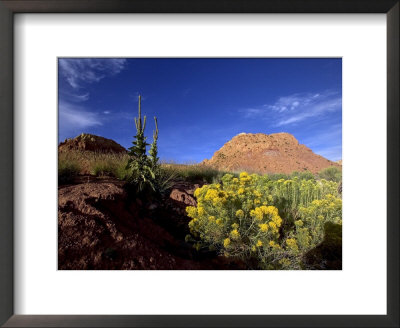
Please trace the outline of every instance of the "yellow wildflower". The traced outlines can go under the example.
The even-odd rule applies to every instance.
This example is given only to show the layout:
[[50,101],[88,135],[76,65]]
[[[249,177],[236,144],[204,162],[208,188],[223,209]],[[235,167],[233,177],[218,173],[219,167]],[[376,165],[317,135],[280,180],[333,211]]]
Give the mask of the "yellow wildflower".
[[204,198],[206,200],[215,200],[213,199],[218,198],[218,191],[214,189],[209,189],[206,194]]
[[264,223],[263,224],[259,224],[259,227],[262,232],[267,232],[268,230],[268,225]]
[[197,216],[197,208],[192,206],[188,206],[187,208],[186,206],[186,211],[189,217],[193,218]]
[[223,244],[224,242],[224,247],[227,248],[230,244],[231,243],[230,238],[228,238],[224,239],[224,240]]
[[282,223],[282,220],[279,215],[275,215],[272,217],[272,221],[277,225],[275,226],[280,227]]
[[240,195],[244,193],[245,191],[245,189],[243,188],[239,188],[237,193],[239,194],[237,195]]
[[235,229],[231,231],[231,235],[233,239],[238,239],[240,236],[239,231],[238,233],[237,229]]
[[200,193],[202,188],[198,188],[194,191],[194,195],[196,198],[199,197]]
[[296,226],[302,227],[304,224],[302,220],[296,220],[295,223]]
[[237,215],[235,216],[241,219],[244,218],[244,211],[242,209],[238,209],[240,210],[237,210],[235,214]]
[[242,184],[246,184],[252,180],[252,179],[248,174],[247,172],[243,172],[241,173],[240,174],[240,183]]
[[263,242],[260,240],[258,240],[256,244],[257,247],[259,247],[263,246]]
[[263,219],[263,212],[261,208],[260,207],[256,207],[255,209],[250,212],[250,215],[256,219],[260,221]]
[[299,250],[298,249],[297,243],[295,239],[291,238],[290,238],[286,240],[286,243],[289,248],[295,251]]
[[193,219],[188,223],[190,224],[188,224],[190,229],[193,229],[195,225],[198,220],[198,219],[195,218]]
[[222,226],[223,225],[222,220],[223,219],[217,219],[216,222],[216,224]]
[[272,221],[271,221],[268,223],[272,230],[277,231],[278,230],[277,227],[276,223]]
[[200,217],[201,216],[205,214],[205,211],[203,207],[199,206],[198,206],[197,210]]

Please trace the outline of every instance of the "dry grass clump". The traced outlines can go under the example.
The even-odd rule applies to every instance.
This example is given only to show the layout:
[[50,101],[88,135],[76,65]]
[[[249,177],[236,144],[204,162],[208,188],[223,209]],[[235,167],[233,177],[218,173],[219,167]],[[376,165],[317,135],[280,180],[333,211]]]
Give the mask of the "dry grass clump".
[[164,163],[160,166],[167,171],[171,171],[175,172],[176,176],[184,180],[193,182],[202,181],[206,183],[211,183],[219,181],[226,172],[224,171],[220,171],[216,169],[199,164],[184,164],[168,163]]
[[89,174],[97,176],[112,176],[120,179],[124,179],[126,174],[126,167],[129,156],[126,154],[106,153],[87,151],[70,151],[66,152],[59,152],[58,157],[59,178],[67,175]]

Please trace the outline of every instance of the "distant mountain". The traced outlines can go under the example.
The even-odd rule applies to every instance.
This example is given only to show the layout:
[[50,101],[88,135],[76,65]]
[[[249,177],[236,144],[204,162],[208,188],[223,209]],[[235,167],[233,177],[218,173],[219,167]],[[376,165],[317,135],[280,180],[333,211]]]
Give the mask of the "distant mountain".
[[119,144],[112,140],[99,136],[88,134],[82,133],[82,134],[74,138],[67,139],[63,142],[60,143],[58,148],[60,152],[64,152],[73,150],[86,151],[94,151],[104,153],[125,153],[128,151]]
[[235,171],[240,171],[244,170],[249,172],[266,173],[287,173],[308,171],[316,173],[325,168],[332,166],[340,167],[340,165],[312,152],[313,151],[304,145],[300,144],[294,136],[288,133],[279,133],[268,135],[260,133],[256,134],[248,133],[240,133],[229,141],[220,149],[214,153],[213,157],[209,160],[204,160],[201,164],[222,170]]

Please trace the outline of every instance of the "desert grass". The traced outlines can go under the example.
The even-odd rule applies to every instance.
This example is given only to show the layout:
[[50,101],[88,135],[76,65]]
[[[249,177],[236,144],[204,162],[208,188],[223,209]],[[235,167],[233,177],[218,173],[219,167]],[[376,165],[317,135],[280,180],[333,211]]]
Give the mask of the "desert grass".
[[73,174],[77,175],[80,174],[88,174],[98,176],[112,176],[122,180],[124,179],[127,173],[125,168],[127,164],[129,157],[127,154],[121,154],[107,153],[84,151],[70,151],[66,152],[59,152],[58,159],[59,177],[67,173],[67,169],[71,167],[73,168]]
[[175,175],[179,178],[186,181],[194,182],[215,183],[219,182],[223,175],[230,172],[218,170],[201,164],[178,164],[169,162],[171,163],[162,163],[161,167],[165,170],[175,172]]
[[[72,150],[67,152],[59,152],[58,159],[59,177],[69,179],[73,176],[80,175],[92,175],[100,177],[103,176],[112,176],[124,181],[127,175],[126,166],[129,158],[129,154],[123,154],[105,153],[85,151],[76,151]],[[161,164],[161,170],[164,171],[163,175],[171,177],[175,180],[183,180],[193,182],[197,182],[201,181],[205,183],[209,183],[218,182],[227,171],[222,171],[199,164],[179,164],[171,162]],[[172,180],[170,178],[166,180]]]
[[[129,154],[119,154],[83,151],[69,151],[58,153],[58,168],[60,181],[69,181],[73,176],[90,174],[98,177],[107,176],[115,177],[121,180],[125,179],[128,173],[126,167],[129,158]],[[219,170],[202,164],[192,163],[179,164],[171,161],[161,163],[161,168],[164,172],[165,176],[173,177],[173,181],[177,179],[193,182],[218,183],[227,172],[237,177],[242,170],[235,170],[233,173],[225,170]],[[294,172],[290,174],[277,173],[268,175],[271,180],[286,179],[294,178],[296,176],[302,179],[310,179],[323,178],[327,180],[336,181],[341,180],[341,170],[335,167],[323,170],[316,176],[309,172]],[[248,173],[256,173],[249,170]]]

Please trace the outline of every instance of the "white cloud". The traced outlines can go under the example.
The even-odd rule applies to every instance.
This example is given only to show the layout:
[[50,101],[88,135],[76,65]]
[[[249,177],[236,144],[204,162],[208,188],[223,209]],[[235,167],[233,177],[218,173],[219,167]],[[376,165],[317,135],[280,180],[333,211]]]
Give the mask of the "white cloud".
[[250,118],[259,117],[260,115],[265,113],[265,109],[263,108],[248,108],[244,110],[241,110],[242,113],[244,113],[245,118]]
[[[77,103],[82,103],[89,100],[90,94],[85,89],[87,85],[98,82],[104,78],[109,76],[113,76],[121,72],[126,66],[126,59],[112,59],[70,58],[61,58],[59,61],[59,73],[60,77],[65,79],[68,83],[67,87],[59,90],[59,124],[60,134],[73,133],[81,131],[85,128],[102,125],[102,122],[99,117],[102,113],[101,111],[98,113],[92,112],[83,106],[77,105]],[[108,114],[111,112],[106,110],[102,114]]]
[[291,124],[299,122],[312,117],[320,116],[327,113],[337,111],[341,109],[341,97],[339,98],[331,99],[327,99],[319,101],[311,102],[304,106],[299,104],[299,110],[296,110],[296,114],[292,115],[286,115],[275,125],[279,126]]
[[310,102],[310,98],[305,96],[301,94],[295,94],[287,96],[284,97],[280,97],[274,104],[270,105],[264,105],[264,108],[265,107],[272,110],[280,112],[291,111],[295,109],[300,106],[304,106],[308,104]]
[[103,113],[107,115],[111,113],[110,111],[104,111]]
[[248,108],[239,111],[243,113],[245,118],[258,118],[271,120],[271,112],[275,113],[273,117],[276,121],[275,126],[280,126],[298,123],[309,118],[320,116],[332,112],[339,111],[341,110],[342,102],[341,95],[335,92],[329,91],[318,93],[298,93],[278,98],[273,104],[267,104],[257,107]]
[[73,105],[66,102],[59,102],[59,122],[62,122],[62,126],[64,130],[73,129],[80,129],[93,126],[102,125],[102,123],[99,119],[97,114],[86,110],[82,107]]
[[87,101],[89,98],[89,93],[86,93],[82,95],[72,95],[75,100],[80,102]]
[[89,100],[90,94],[88,93],[80,94],[70,93],[63,90],[60,90],[60,99],[68,100],[68,101],[76,103],[79,102],[84,102],[88,100]]
[[125,67],[126,63],[126,59],[117,59],[113,58],[109,59],[75,58],[61,58],[59,61],[59,65],[60,73],[66,80],[72,88],[77,89],[82,88],[86,84],[97,82],[106,77],[115,75],[121,72]]

